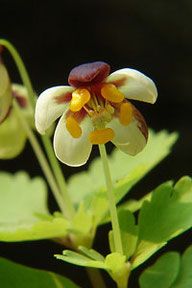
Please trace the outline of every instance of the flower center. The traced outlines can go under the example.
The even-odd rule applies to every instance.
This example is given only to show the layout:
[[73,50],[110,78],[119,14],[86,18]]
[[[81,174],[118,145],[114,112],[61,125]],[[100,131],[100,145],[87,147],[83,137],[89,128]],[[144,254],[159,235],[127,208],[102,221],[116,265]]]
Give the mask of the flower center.
[[123,102],[125,97],[116,87],[115,85],[111,84],[100,83],[99,85],[95,85],[84,88],[77,88],[72,94],[72,99],[70,103],[70,111],[74,112],[73,117],[69,116],[66,121],[66,127],[69,132],[73,138],[78,138],[81,136],[82,132],[81,128],[78,122],[75,118],[75,114],[83,108],[89,116],[95,129],[95,130],[90,133],[89,137],[89,141],[93,144],[104,144],[112,140],[115,134],[111,128],[106,128],[106,124],[111,121],[117,107],[118,107],[119,122],[123,125],[129,125],[132,119],[132,114],[133,110],[132,105],[128,102]]

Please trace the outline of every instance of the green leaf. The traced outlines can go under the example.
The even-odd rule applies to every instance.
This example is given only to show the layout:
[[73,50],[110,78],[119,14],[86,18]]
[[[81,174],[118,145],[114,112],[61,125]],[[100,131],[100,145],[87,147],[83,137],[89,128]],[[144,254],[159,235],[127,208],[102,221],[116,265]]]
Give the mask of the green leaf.
[[179,273],[177,278],[175,282],[172,287],[173,288],[188,288],[192,287],[192,268],[191,270],[192,264],[192,246],[190,246],[184,253],[181,259],[181,265]]
[[154,253],[163,246],[171,239],[182,233],[188,229],[192,226],[192,183],[191,178],[186,176],[186,177],[181,178],[176,184],[174,188],[172,183],[168,182],[159,186],[153,193],[152,196],[151,201],[145,201],[140,211],[139,216],[138,222],[139,230],[139,237],[138,246],[136,252],[133,256],[134,260],[132,264],[132,269],[133,269],[145,261]]
[[92,260],[100,261],[104,262],[105,259],[102,254],[101,254],[95,250],[93,249],[88,249],[85,247],[81,246],[77,248],[83,253],[90,258],[94,259]]
[[54,217],[49,214],[47,207],[47,188],[44,180],[39,177],[32,179],[24,172],[19,172],[14,175],[4,172],[0,172],[0,188],[1,186],[0,195],[0,241],[19,241],[41,239],[59,237],[66,235],[67,221],[62,217]]
[[[170,153],[171,146],[175,143],[177,137],[176,133],[169,134],[165,131],[155,134],[154,132],[150,131],[149,141],[145,149],[138,155],[134,157],[129,156],[117,149],[114,150],[112,154],[108,157],[109,159],[110,168],[114,186],[114,190],[116,197],[116,202],[119,202],[139,180],[143,178],[151,169]],[[83,200],[85,201],[85,205],[89,211],[94,217],[97,224],[102,224],[102,222],[108,212],[108,201],[106,193],[105,181],[103,173],[101,160],[97,157],[91,164],[88,171],[81,172],[71,177],[68,182],[68,187],[73,201],[76,205]]]
[[188,288],[192,287],[192,271],[191,267],[192,263],[192,246],[189,246],[183,254],[181,258],[178,252],[169,252],[163,255],[157,260],[155,264],[145,270],[141,275],[139,280],[140,288],[150,288],[154,287],[159,288]]
[[[168,252],[162,256],[157,260],[155,264],[146,269],[141,275],[139,280],[140,288],[154,288],[152,287],[161,288],[167,288],[171,287],[175,280],[179,271],[180,267],[180,257],[179,253],[175,252]],[[177,286],[181,288],[183,286]],[[187,286],[190,287],[192,286]]]
[[24,148],[27,137],[26,133],[25,132],[21,126],[20,122],[14,110],[11,110],[11,111],[8,118],[0,125],[0,159],[8,159],[13,158],[17,156],[21,153]]
[[99,261],[93,260],[90,258],[81,254],[68,250],[64,250],[63,253],[63,255],[55,255],[56,258],[60,260],[62,260],[69,263],[85,267],[90,267],[95,268],[106,269],[108,268],[106,264],[102,261]]
[[[97,259],[98,257],[98,253],[97,251],[89,250],[85,248],[83,252],[84,253],[89,256],[87,256],[68,250],[64,250],[62,255],[55,255],[56,259],[62,260],[69,263],[85,267],[97,268],[106,270],[110,275],[113,279],[115,281],[119,284],[118,287],[126,287],[127,285],[128,276],[130,272],[130,264],[125,262],[127,261],[125,256],[120,254],[121,253],[112,253],[108,254],[104,259],[104,261],[102,256],[101,260],[92,260],[95,256],[95,254]],[[95,253],[96,251],[97,255]],[[91,256],[91,258],[88,257]]]
[[70,234],[71,233],[73,234],[71,235],[73,243],[76,247],[81,246],[91,247],[92,245],[95,233],[95,229],[92,215],[86,211],[85,210],[84,203],[80,203],[80,204],[72,220],[69,224],[69,226],[67,230]]
[[138,228],[135,224],[135,219],[132,213],[127,210],[123,210],[118,214],[120,227],[122,242],[124,255],[128,256],[126,257],[128,258],[133,255],[133,254],[135,251],[137,243],[138,237]]
[[[118,214],[120,230],[123,249],[123,253],[127,258],[128,259],[133,255],[136,249],[138,238],[138,228],[135,224],[135,219],[133,215],[130,211],[126,210],[121,210]],[[110,231],[109,236],[110,247],[112,252],[115,252],[114,245],[114,240],[113,233],[114,232]]]
[[161,185],[155,190],[153,194],[150,202],[145,201],[143,206],[139,215],[139,238],[157,243],[166,241],[171,238],[177,235],[177,232],[184,231],[189,228],[192,224],[192,182],[191,178],[186,176],[182,178],[176,183],[175,187],[169,182]]
[[68,279],[55,273],[36,269],[34,269],[18,264],[14,263],[6,259],[0,258],[0,268],[1,266],[0,281],[1,287],[6,288],[40,288],[44,287],[49,288],[77,288],[80,286],[78,286]]

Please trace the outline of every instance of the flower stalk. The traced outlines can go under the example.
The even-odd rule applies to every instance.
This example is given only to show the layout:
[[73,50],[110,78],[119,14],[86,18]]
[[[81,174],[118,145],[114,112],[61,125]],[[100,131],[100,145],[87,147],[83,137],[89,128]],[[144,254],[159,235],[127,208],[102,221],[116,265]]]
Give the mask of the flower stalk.
[[[62,195],[63,199],[62,201],[66,204],[59,204],[60,208],[65,206],[65,216],[70,219],[72,218],[75,212],[75,210],[67,190],[66,184],[62,171],[53,151],[52,144],[48,136],[44,134],[41,138],[54,174],[53,178],[57,180],[57,184],[54,179],[55,184],[51,186],[53,187],[52,191],[56,189],[56,190],[60,190],[59,194],[60,192]],[[12,44],[8,41],[4,39],[0,39],[0,45],[6,47],[12,56],[15,62],[20,74],[22,81],[27,89],[30,102],[33,108],[34,111],[35,107],[37,98],[35,94],[28,74],[25,66],[19,54]],[[55,187],[55,185],[59,185],[59,189]],[[59,198],[60,200],[56,199],[57,202],[62,200]],[[30,136],[32,132],[34,137],[35,136],[31,130]],[[54,192],[54,196],[56,196],[55,194]],[[50,181],[52,182],[53,179]]]
[[123,254],[123,251],[121,237],[119,224],[117,212],[115,201],[114,193],[113,188],[110,171],[108,161],[105,145],[99,145],[99,148],[103,166],[105,177],[107,189],[107,193],[109,202],[109,206],[111,217],[112,227],[113,231],[114,243],[116,252]]

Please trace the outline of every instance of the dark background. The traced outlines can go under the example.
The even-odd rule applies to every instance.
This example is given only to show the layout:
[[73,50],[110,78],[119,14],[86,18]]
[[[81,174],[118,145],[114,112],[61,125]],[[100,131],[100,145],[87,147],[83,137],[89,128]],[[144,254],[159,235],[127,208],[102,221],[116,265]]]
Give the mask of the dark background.
[[[159,97],[155,105],[136,103],[149,125],[155,130],[167,129],[171,132],[178,131],[180,135],[179,140],[173,149],[173,153],[137,185],[132,193],[133,197],[139,197],[164,181],[171,179],[178,180],[182,175],[191,174],[192,159],[191,155],[192,139],[191,132],[192,80],[192,0],[136,0],[128,1],[124,0],[70,1],[20,1],[0,0],[0,37],[11,41],[21,54],[26,65],[35,89],[39,93],[50,86],[67,84],[68,74],[73,67],[83,63],[100,60],[110,63],[112,71],[126,67],[137,69],[152,78],[158,87]],[[77,283],[87,288],[84,269],[56,261],[52,255],[56,253],[61,253],[62,247],[49,241],[35,241],[37,242],[13,243],[0,243],[0,255],[21,263],[31,266],[56,271],[77,279]],[[0,169],[12,172],[23,169],[27,169],[31,176],[42,175],[41,171],[28,143],[24,153],[15,159],[7,161],[0,161]],[[174,240],[164,249],[183,251],[191,242],[192,233],[188,232]],[[107,234],[109,227],[102,227],[98,232],[95,245],[104,254],[108,253]],[[8,52],[4,48],[3,56],[13,82],[20,82],[20,78],[14,63]],[[138,269],[131,277],[130,287],[137,287],[137,278],[142,269]],[[81,169],[62,166],[67,178]],[[57,207],[51,195],[48,203],[51,209]],[[143,267],[152,263],[160,253],[149,260]],[[94,148],[91,158],[98,154],[97,149]],[[114,286],[107,277],[110,288]]]

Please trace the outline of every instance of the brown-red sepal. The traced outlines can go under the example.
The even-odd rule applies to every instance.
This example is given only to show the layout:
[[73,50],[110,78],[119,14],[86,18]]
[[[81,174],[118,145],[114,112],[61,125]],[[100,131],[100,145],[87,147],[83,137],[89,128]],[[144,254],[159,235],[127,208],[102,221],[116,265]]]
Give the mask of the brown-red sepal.
[[110,70],[110,66],[106,63],[101,61],[97,61],[97,62],[88,63],[80,65],[72,69],[70,73],[68,78],[68,82],[71,86],[76,87],[93,85],[102,82],[109,74]]

